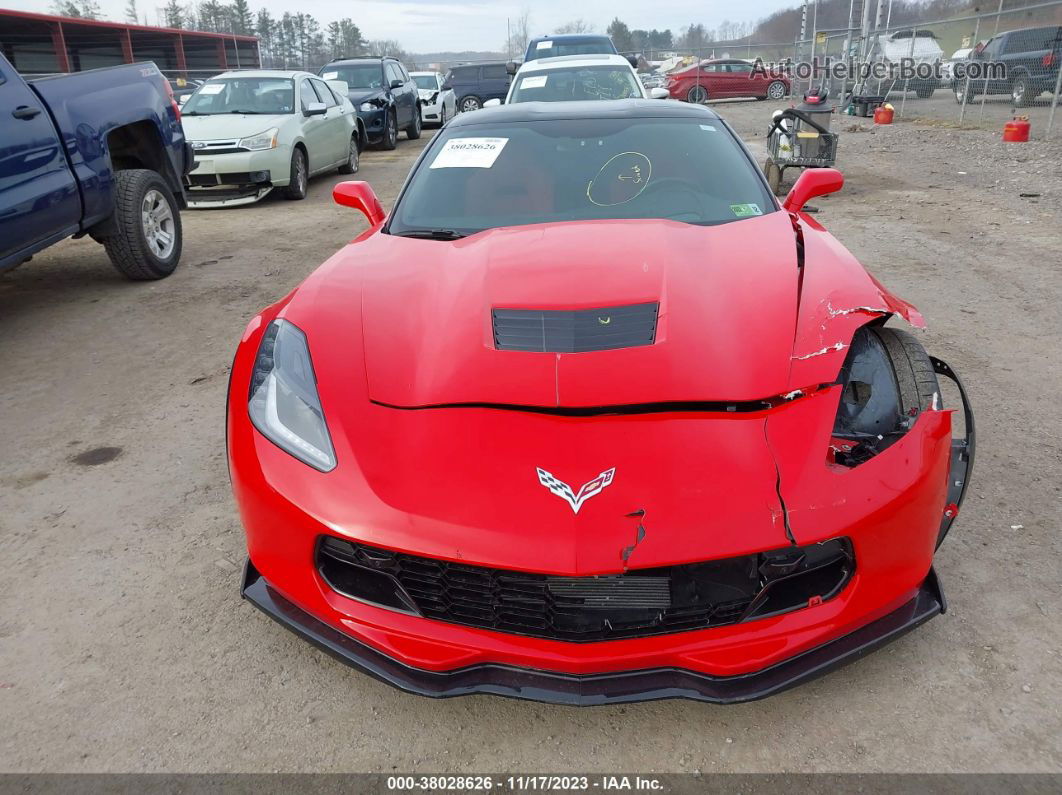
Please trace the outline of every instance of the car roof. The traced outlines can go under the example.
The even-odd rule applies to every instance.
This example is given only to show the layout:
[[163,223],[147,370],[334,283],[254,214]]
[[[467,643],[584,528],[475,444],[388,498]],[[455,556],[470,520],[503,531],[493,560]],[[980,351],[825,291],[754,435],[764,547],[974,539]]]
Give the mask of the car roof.
[[439,74],[439,72],[432,70],[420,70],[416,71],[411,71],[408,73],[412,76],[434,76]]
[[696,104],[644,99],[626,99],[606,101],[525,102],[481,109],[473,113],[461,113],[448,123],[447,128],[453,128],[494,123],[578,119],[688,118],[705,121],[721,119],[719,115],[708,107]]
[[298,70],[240,70],[238,71],[227,71],[210,78],[211,80],[215,79],[245,77],[249,77],[254,78],[259,77],[292,79],[299,76],[317,77],[317,75],[309,72]]
[[399,59],[394,56],[357,56],[348,58],[339,58],[331,61],[325,66],[330,66],[342,64],[361,63],[365,63],[369,62],[376,63],[385,60],[393,60],[398,61]]
[[608,34],[584,33],[570,33],[566,34],[545,35],[536,37],[530,40],[532,43],[544,40],[556,40],[563,41],[595,39],[609,39]]
[[519,72],[546,71],[553,69],[587,66],[614,65],[631,69],[629,61],[622,56],[614,54],[599,53],[597,54],[583,54],[551,57],[527,62],[521,66]]

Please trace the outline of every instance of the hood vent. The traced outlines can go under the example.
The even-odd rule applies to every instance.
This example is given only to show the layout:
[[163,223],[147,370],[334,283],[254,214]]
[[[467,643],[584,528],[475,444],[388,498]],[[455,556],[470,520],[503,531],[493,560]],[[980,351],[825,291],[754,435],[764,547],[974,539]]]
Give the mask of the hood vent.
[[492,309],[492,315],[495,347],[499,350],[510,351],[573,353],[610,350],[651,345],[655,338],[659,304],[654,302],[634,305],[578,310],[556,310]]

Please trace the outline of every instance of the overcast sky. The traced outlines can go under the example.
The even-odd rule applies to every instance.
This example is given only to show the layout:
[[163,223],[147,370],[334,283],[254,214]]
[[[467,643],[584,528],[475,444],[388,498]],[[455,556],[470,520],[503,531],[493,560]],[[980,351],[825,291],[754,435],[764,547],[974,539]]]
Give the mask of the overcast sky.
[[[552,29],[574,18],[582,18],[602,31],[616,15],[632,28],[678,30],[692,22],[699,22],[712,29],[725,19],[737,22],[756,20],[779,8],[798,5],[800,0],[746,0],[740,4],[723,0],[651,0],[584,0],[576,4],[568,0],[538,0],[509,3],[497,0],[355,0],[341,3],[325,0],[249,0],[253,9],[264,7],[275,15],[298,10],[312,14],[323,24],[344,16],[352,18],[368,39],[397,39],[407,51],[415,52],[501,49],[506,37],[506,17],[518,17],[524,8],[530,9],[533,34],[549,33]],[[0,7],[50,13],[51,0],[0,0]],[[157,0],[136,0],[141,16],[146,14],[150,24],[157,24],[164,2]],[[104,17],[122,20],[126,0],[98,0]]]

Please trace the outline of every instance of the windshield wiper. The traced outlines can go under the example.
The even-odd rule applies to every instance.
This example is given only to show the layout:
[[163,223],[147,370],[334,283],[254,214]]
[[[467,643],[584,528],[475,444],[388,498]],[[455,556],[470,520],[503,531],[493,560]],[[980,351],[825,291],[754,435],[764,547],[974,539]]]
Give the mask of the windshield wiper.
[[445,240],[457,240],[466,237],[465,234],[453,230],[445,229],[412,229],[396,233],[396,236],[405,237],[430,239]]

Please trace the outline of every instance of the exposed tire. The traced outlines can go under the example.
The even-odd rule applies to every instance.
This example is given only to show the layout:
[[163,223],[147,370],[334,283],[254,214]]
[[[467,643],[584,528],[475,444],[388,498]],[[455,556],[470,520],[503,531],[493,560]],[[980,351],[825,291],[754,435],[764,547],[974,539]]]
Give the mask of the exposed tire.
[[289,200],[301,200],[306,197],[308,181],[308,165],[305,152],[300,147],[295,147],[293,151],[290,169],[289,184],[283,190],[284,197]]
[[359,170],[360,164],[360,158],[358,137],[355,133],[350,139],[348,157],[347,161],[338,168],[340,174],[354,174]]
[[931,97],[935,91],[935,87],[920,87],[915,90],[916,95],[918,98],[927,99]]
[[380,143],[380,148],[384,150],[394,150],[397,146],[397,138],[398,134],[397,123],[397,117],[392,109],[388,114],[383,138]]
[[445,103],[442,103],[440,109],[440,118],[438,124],[439,128],[445,126],[447,120],[446,117],[446,108]]
[[405,130],[408,140],[415,140],[421,138],[422,124],[422,113],[419,104],[415,108],[415,110],[411,124]]
[[1024,107],[1030,104],[1035,96],[1027,77],[1023,76],[1018,76],[1012,83],[1012,100],[1014,107]]
[[477,96],[473,95],[469,95],[462,98],[460,102],[460,112],[470,112],[478,110],[482,108],[482,100]]
[[966,81],[963,80],[954,84],[953,90],[957,104],[963,104],[965,95],[965,102],[968,103],[973,100],[973,95],[967,93]]
[[788,91],[785,85],[782,81],[774,81],[768,86],[765,98],[774,100],[776,101],[782,99],[787,95]]
[[907,416],[933,407],[935,396],[939,396],[940,388],[934,369],[927,353],[919,341],[911,333],[901,330],[884,327],[877,327],[870,330],[882,341],[892,365],[898,386],[902,413]]
[[181,220],[177,204],[165,180],[156,172],[143,169],[118,170],[115,177],[114,231],[101,241],[114,267],[131,281],[155,280],[167,277],[175,270],[181,255],[183,239]]
[[709,98],[707,89],[699,85],[694,85],[687,93],[687,101],[692,104],[703,104],[707,102]]

